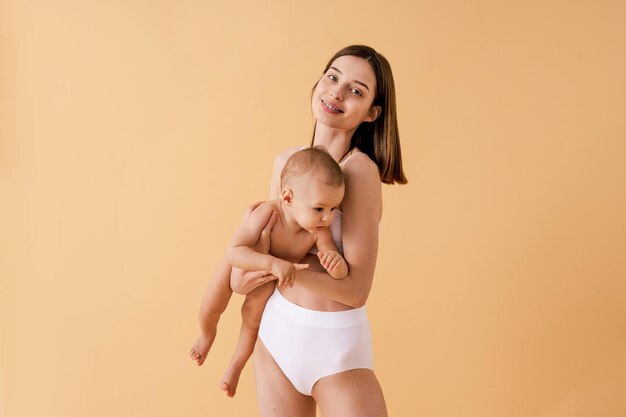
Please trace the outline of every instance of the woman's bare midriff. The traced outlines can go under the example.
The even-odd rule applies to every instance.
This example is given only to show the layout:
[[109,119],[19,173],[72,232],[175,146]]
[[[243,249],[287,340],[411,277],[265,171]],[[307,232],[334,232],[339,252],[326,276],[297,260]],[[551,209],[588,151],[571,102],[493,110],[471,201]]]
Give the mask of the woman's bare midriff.
[[297,288],[280,288],[279,290],[286,299],[299,306],[312,310],[333,312],[336,311],[345,311],[353,308],[343,304],[321,297],[315,293],[301,287]]

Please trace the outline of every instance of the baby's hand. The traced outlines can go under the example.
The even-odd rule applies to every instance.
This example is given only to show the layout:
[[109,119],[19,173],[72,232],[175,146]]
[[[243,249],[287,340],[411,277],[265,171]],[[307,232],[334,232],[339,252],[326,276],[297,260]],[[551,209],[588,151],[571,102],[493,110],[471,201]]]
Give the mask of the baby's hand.
[[348,267],[346,262],[344,258],[339,253],[335,251],[329,250],[330,251],[318,252],[318,257],[322,266],[327,270],[329,274],[335,278],[343,278],[347,275],[348,271]]
[[296,276],[296,270],[306,269],[310,265],[306,264],[302,264],[292,263],[279,259],[275,259],[277,261],[273,262],[271,270],[272,274],[278,278],[278,287],[290,287],[292,286]]

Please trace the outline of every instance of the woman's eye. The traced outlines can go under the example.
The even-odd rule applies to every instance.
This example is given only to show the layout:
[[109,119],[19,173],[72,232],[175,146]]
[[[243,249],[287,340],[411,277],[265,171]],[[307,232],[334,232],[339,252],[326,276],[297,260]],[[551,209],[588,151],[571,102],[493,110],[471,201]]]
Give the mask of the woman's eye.
[[330,75],[329,73],[328,78],[333,81],[337,81],[337,77],[335,75],[331,74]]
[[359,90],[355,88],[353,88],[352,91],[352,93],[358,96],[361,96],[362,94],[363,93]]

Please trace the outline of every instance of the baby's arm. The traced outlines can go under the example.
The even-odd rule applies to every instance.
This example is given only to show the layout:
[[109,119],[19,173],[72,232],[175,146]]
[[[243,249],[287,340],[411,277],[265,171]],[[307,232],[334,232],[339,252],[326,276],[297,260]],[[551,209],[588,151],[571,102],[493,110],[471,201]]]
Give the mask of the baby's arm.
[[345,260],[339,252],[332,238],[331,232],[329,228],[325,228],[316,233],[316,244],[318,251],[318,257],[322,266],[326,269],[330,276],[336,279],[344,279],[348,274],[348,266]]
[[266,202],[257,207],[243,222],[237,229],[228,246],[227,255],[228,262],[233,266],[243,270],[260,271],[267,271],[277,277],[279,281],[278,286],[291,286],[295,277],[295,270],[307,268],[309,265],[293,264],[268,254],[259,253],[253,249],[270,217],[275,210],[271,204]]

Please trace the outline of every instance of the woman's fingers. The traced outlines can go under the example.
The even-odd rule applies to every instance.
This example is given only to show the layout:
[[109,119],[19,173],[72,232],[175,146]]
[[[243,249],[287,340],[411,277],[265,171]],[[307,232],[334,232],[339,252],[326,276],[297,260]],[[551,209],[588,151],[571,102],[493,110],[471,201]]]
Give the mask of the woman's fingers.
[[258,201],[252,204],[247,207],[244,215],[244,219],[246,217],[253,211],[261,204],[265,201]]
[[270,217],[268,221],[261,232],[261,239],[265,240],[269,243],[271,232],[277,220],[277,214],[274,210],[270,216]]
[[259,286],[264,284],[274,279],[277,279],[270,273],[266,273],[266,275],[262,276],[257,279],[257,281],[254,286],[249,290],[251,291]]
[[273,210],[268,221],[261,232],[262,237],[266,235],[269,239],[269,236],[277,220],[277,213]]
[[239,294],[245,295],[259,286],[276,278],[268,271],[242,271],[237,268],[233,268],[234,271],[230,283],[233,290]]
[[268,222],[266,226],[267,231],[271,231],[274,226],[276,223],[278,216],[277,212],[276,211],[272,211],[272,213]]
[[271,245],[271,232],[277,220],[277,213],[273,211],[270,216],[267,223],[262,230],[258,239],[253,248],[257,252],[265,254],[269,253]]

